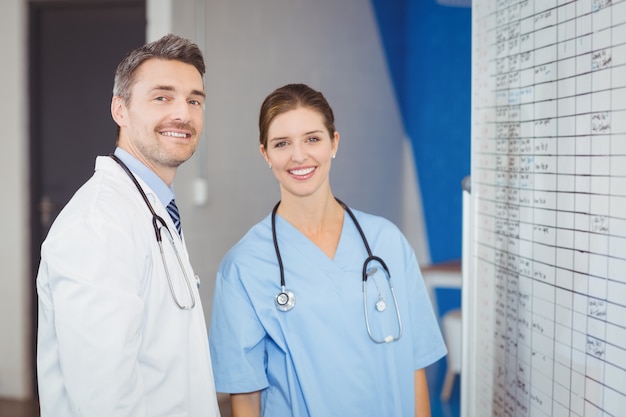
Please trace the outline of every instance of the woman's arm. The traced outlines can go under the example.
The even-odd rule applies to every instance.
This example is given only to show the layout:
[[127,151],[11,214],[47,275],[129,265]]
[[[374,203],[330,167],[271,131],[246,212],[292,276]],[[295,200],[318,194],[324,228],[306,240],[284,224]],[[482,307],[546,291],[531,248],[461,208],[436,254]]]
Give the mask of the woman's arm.
[[430,417],[431,415],[429,396],[427,381],[425,369],[421,369],[414,372],[415,406],[415,417]]
[[232,417],[260,417],[261,405],[261,391],[255,391],[255,392],[235,394],[231,394],[230,398],[232,411]]

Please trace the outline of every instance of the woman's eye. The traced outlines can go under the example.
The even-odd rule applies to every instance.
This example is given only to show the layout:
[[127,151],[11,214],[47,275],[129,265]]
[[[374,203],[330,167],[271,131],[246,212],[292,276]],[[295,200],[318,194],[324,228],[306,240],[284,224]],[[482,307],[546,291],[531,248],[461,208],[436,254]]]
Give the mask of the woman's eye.
[[309,142],[318,142],[319,140],[319,138],[315,137],[311,137],[306,140]]
[[287,142],[286,141],[282,141],[280,142],[276,142],[274,146],[275,148],[279,148],[283,147],[287,145]]

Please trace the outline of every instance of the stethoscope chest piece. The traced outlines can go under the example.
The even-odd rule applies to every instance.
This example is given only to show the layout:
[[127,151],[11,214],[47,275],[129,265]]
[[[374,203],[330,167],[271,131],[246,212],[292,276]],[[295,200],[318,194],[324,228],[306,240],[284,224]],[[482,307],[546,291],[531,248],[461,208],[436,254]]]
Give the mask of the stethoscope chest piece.
[[291,310],[295,305],[295,296],[292,291],[288,290],[283,287],[280,292],[276,295],[275,300],[275,304],[277,309],[285,312]]
[[[362,275],[363,301],[365,320],[365,325],[369,336],[372,341],[380,344],[393,342],[399,340],[402,335],[402,324],[398,304],[388,268],[382,259],[373,255],[364,233],[355,216],[349,208],[342,202],[338,199],[336,199],[348,214],[352,220],[360,235],[368,255],[363,264]],[[375,276],[378,270],[382,271],[389,287],[389,291],[392,297],[395,309],[398,327],[396,335],[389,335],[382,337],[373,335],[370,325],[368,311],[371,307],[367,301],[367,282],[369,277],[374,282],[378,297],[374,305],[375,309],[379,314],[385,312],[387,305]],[[293,292],[285,288],[285,274],[277,239],[275,217],[280,201],[272,209],[271,220],[272,236],[280,274],[280,290],[275,297],[275,306],[280,311],[286,312],[291,310],[295,305],[296,300]]]

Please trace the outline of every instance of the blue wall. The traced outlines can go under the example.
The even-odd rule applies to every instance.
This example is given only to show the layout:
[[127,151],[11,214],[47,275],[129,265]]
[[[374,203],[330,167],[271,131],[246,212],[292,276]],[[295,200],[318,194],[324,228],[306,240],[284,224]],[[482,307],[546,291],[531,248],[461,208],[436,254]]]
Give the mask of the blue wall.
[[440,6],[433,0],[372,0],[403,120],[405,130],[412,143],[419,180],[432,262],[436,263],[461,258],[462,244],[462,200],[461,181],[470,171],[471,61],[471,9]]

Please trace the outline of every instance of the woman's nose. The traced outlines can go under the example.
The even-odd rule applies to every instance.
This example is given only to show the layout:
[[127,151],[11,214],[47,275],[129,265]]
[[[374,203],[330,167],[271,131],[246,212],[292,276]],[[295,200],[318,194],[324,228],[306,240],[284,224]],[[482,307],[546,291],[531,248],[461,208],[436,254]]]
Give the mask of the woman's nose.
[[302,163],[306,158],[306,153],[301,144],[295,144],[293,147],[292,156],[291,158],[293,162],[300,163]]

